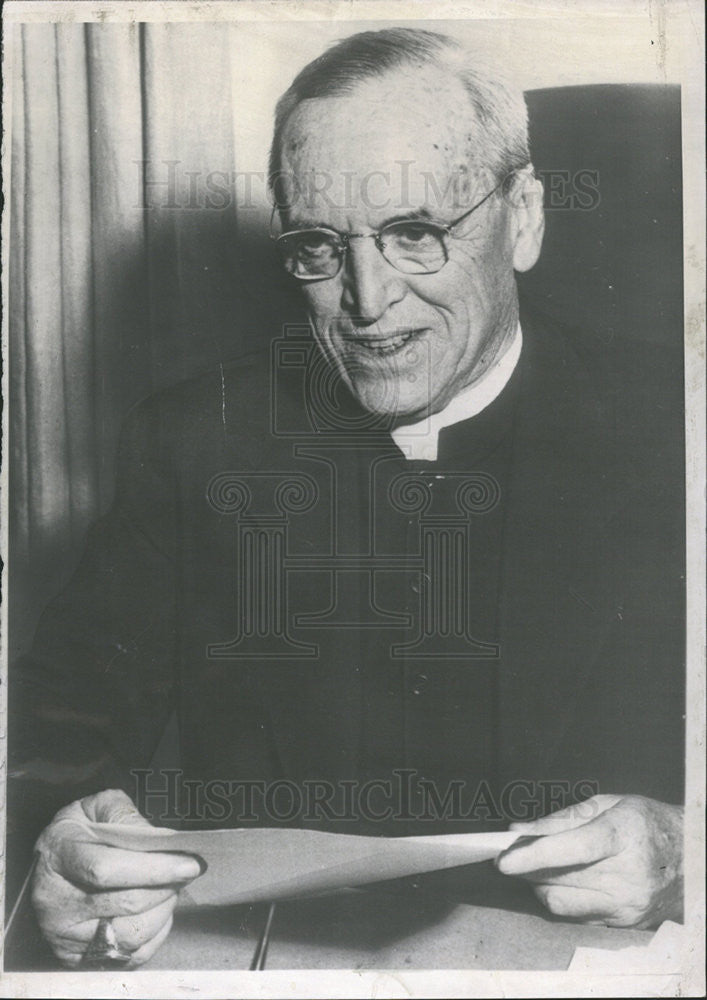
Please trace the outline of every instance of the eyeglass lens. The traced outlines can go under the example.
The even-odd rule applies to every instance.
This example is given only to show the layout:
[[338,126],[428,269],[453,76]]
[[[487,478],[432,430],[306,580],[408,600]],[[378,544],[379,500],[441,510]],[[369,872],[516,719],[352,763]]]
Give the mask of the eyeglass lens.
[[[376,236],[372,234],[384,258],[394,267],[404,273],[432,273],[438,270],[446,263],[447,255],[444,240],[444,231],[427,223],[401,222],[386,227]],[[283,235],[278,241],[285,268],[292,275],[303,280],[321,277],[334,277],[338,272],[346,246],[345,241],[335,234],[320,230],[312,230]]]

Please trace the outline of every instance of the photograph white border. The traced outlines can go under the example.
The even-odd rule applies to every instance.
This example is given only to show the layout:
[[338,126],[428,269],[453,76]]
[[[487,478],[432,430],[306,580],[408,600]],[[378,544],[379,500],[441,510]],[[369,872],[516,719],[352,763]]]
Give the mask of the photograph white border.
[[[698,996],[704,993],[705,704],[705,555],[705,450],[705,359],[704,10],[701,0],[556,0],[437,2],[433,0],[309,0],[236,0],[232,2],[158,2],[87,2],[83,0],[8,0],[4,7],[3,100],[3,166],[9,168],[12,75],[10,34],[15,24],[46,21],[263,21],[494,20],[509,23],[520,18],[573,25],[579,49],[603,36],[609,54],[627,31],[642,41],[651,35],[657,79],[682,85],[682,110],[687,484],[688,496],[687,539],[688,630],[686,853],[686,945],[681,972],[664,976],[626,973],[619,976],[576,977],[565,973],[456,970],[386,971],[209,972],[204,971],[105,973],[6,973],[0,977],[1,996],[111,997],[338,997],[603,996]],[[2,297],[7,305],[10,169],[4,169]],[[7,461],[1,470],[3,589],[8,585]],[[6,641],[3,637],[0,738],[3,754],[6,716]],[[8,399],[7,340],[8,311],[3,309],[3,397]],[[2,602],[1,636],[7,637],[7,602]],[[3,438],[7,457],[8,406],[3,409]],[[4,783],[0,800],[4,811]]]

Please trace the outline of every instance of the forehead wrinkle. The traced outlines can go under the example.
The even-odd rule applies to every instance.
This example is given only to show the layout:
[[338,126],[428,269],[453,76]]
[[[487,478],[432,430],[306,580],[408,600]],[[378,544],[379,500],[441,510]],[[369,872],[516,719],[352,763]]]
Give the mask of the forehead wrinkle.
[[470,182],[462,177],[473,173],[473,166],[482,165],[480,127],[467,94],[459,80],[439,71],[414,74],[397,71],[384,77],[365,81],[350,92],[303,102],[293,112],[283,134],[283,161],[290,169],[312,171],[326,169],[335,149],[336,170],[363,174],[374,169],[391,169],[402,159],[416,161],[427,171],[434,164],[434,173],[457,174],[467,189]]

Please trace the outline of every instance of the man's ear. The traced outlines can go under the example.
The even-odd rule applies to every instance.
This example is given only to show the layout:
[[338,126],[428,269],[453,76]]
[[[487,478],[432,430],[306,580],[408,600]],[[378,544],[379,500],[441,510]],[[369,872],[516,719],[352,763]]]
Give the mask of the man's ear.
[[533,175],[532,167],[527,171],[521,171],[516,176],[512,187],[507,196],[512,214],[513,264],[514,270],[521,272],[529,271],[536,263],[540,253],[544,232],[543,183]]

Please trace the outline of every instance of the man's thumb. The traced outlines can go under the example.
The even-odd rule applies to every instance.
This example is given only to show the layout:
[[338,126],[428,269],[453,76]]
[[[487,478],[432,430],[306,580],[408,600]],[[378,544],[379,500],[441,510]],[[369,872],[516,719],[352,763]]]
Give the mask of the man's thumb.
[[81,800],[81,805],[87,818],[94,822],[113,823],[149,826],[150,822],[141,815],[128,795],[120,789],[107,789],[87,797]]

